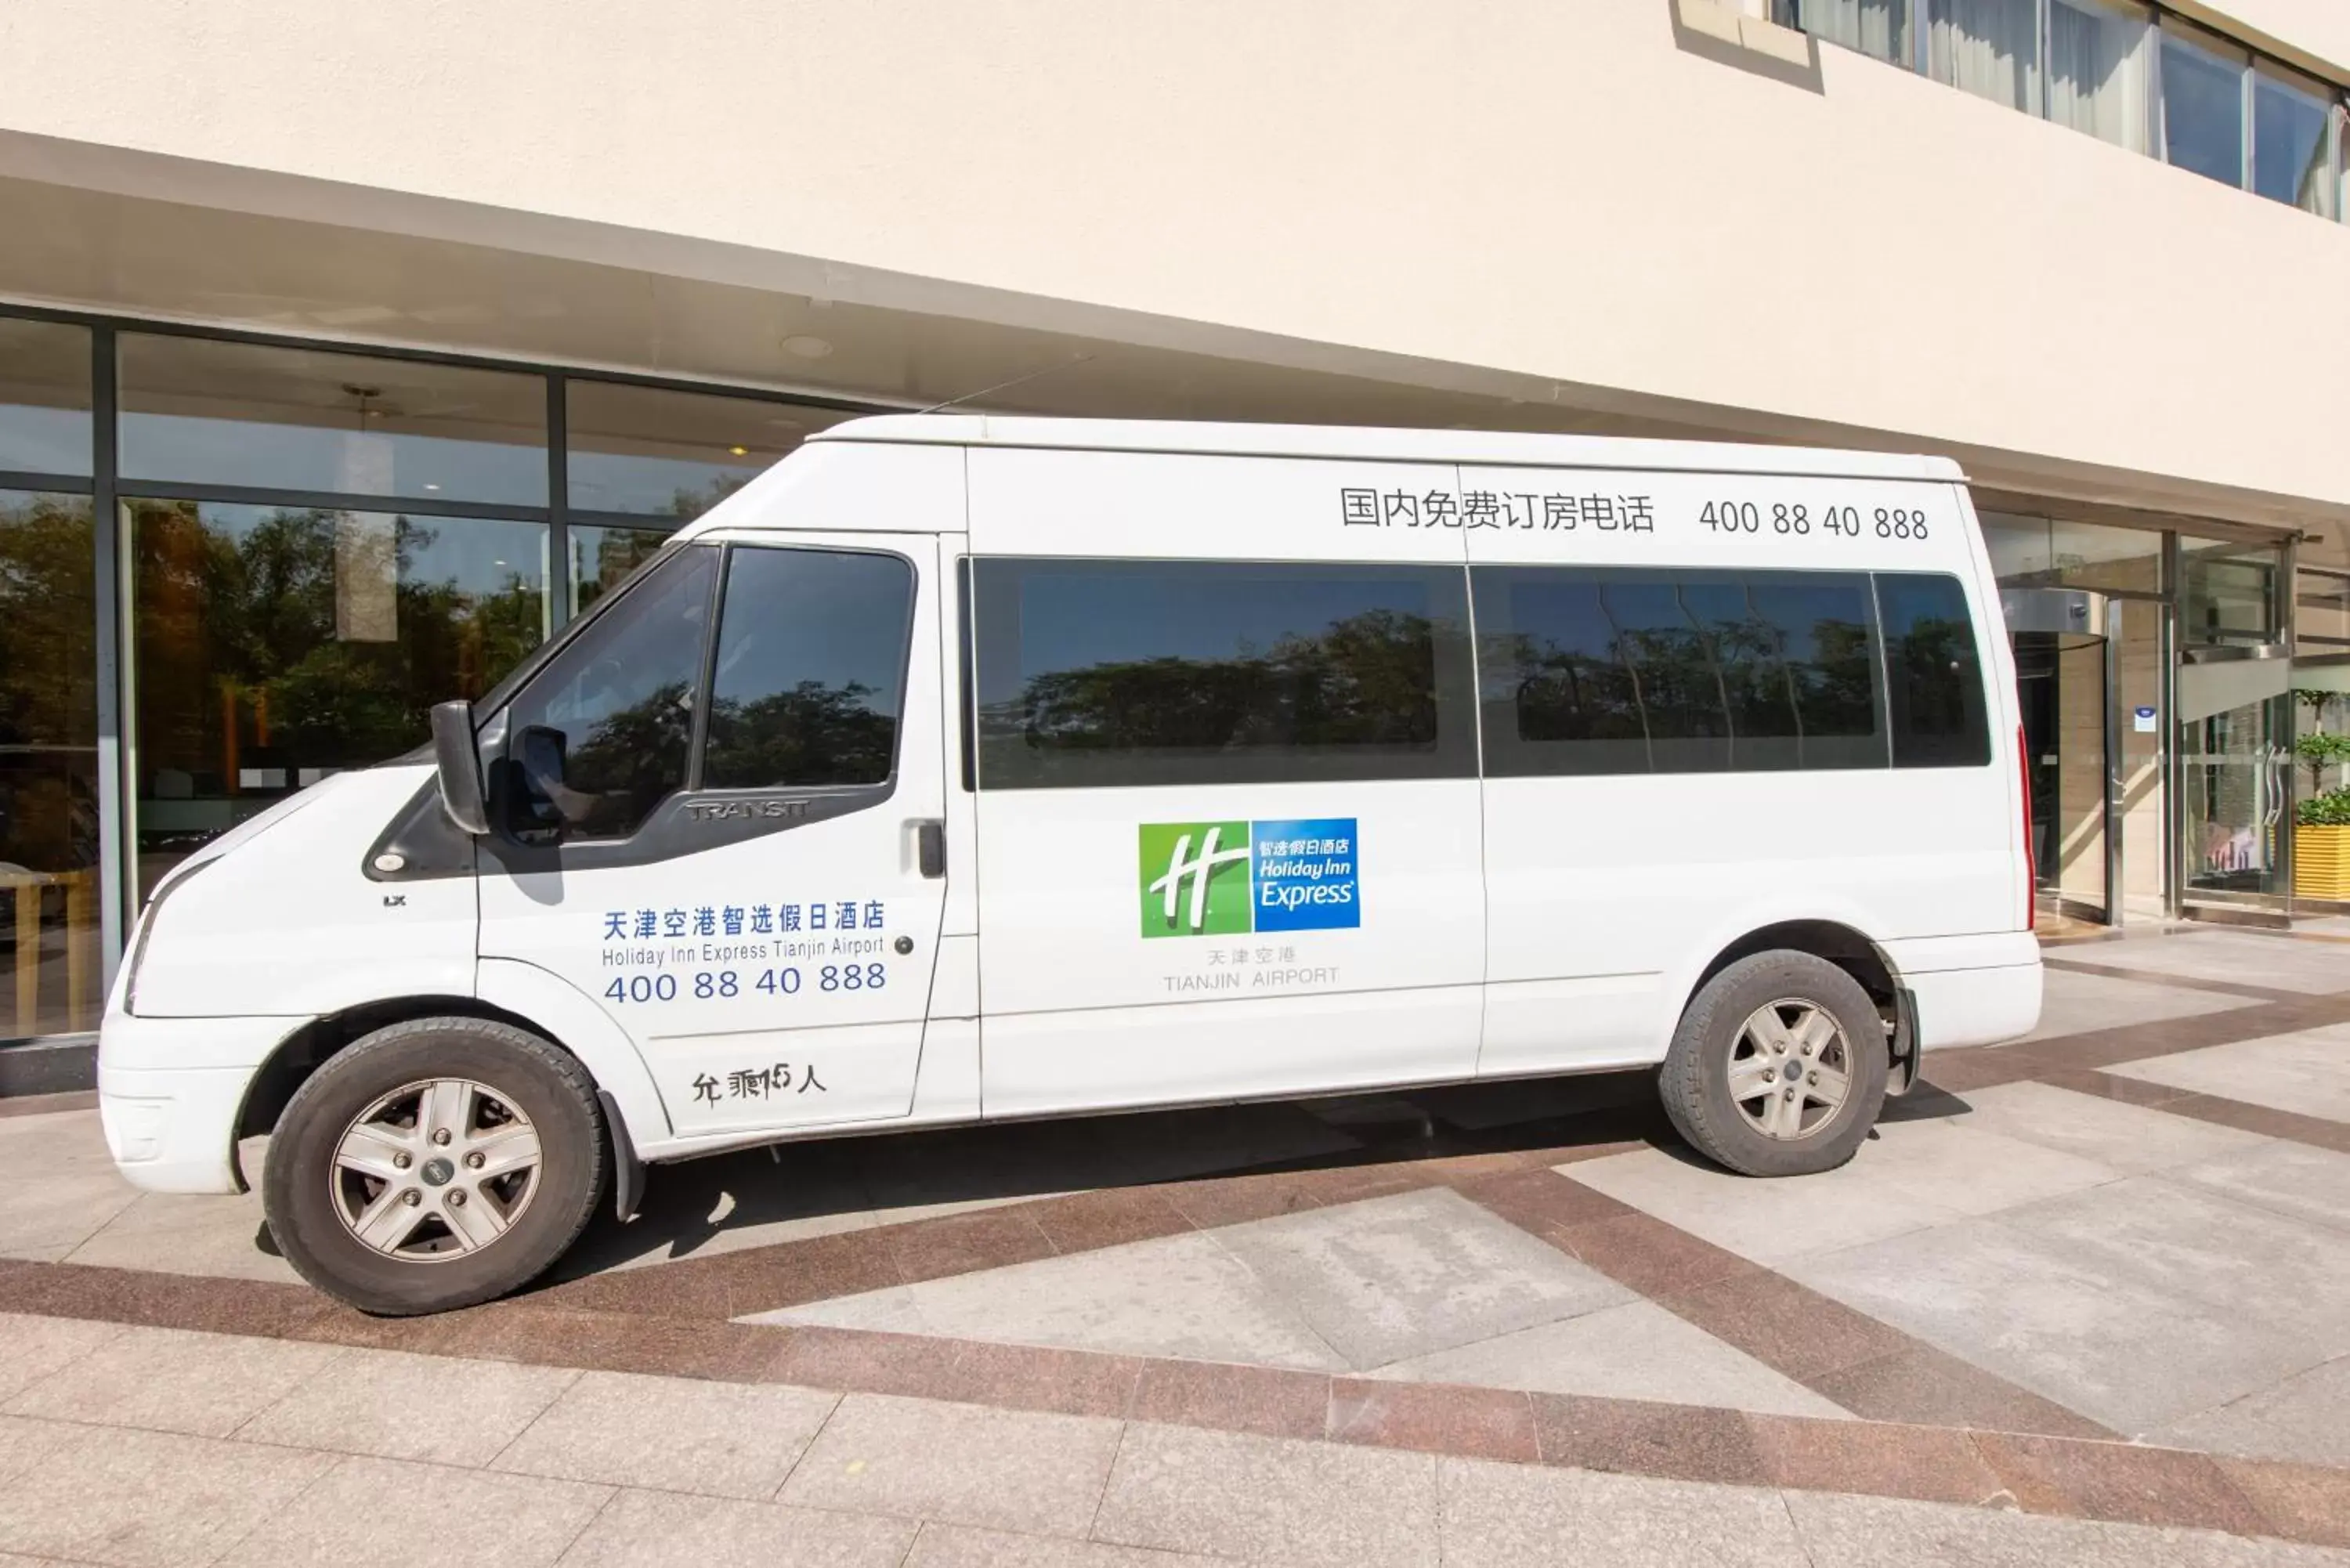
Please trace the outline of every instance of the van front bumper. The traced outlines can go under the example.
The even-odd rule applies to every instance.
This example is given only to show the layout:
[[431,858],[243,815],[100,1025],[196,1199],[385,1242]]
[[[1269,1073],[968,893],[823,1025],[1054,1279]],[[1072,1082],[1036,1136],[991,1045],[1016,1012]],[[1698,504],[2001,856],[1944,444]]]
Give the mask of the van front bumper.
[[251,1081],[276,1046],[308,1020],[294,1016],[140,1019],[110,1010],[101,1027],[98,1068],[100,1118],[110,1154],[126,1179],[144,1190],[174,1193],[234,1193],[246,1189],[234,1159],[237,1123]]

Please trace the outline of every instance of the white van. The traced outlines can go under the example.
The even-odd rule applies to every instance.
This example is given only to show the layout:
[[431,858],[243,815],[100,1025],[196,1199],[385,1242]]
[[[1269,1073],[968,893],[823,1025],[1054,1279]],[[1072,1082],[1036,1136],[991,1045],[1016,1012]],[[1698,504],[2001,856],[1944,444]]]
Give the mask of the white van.
[[1707,1156],[1753,1176],[1815,1172],[1848,1160],[1924,1048],[1998,1041],[2033,1027],[2041,994],[2013,679],[1990,565],[1956,467],[1930,458],[1526,435],[902,415],[835,427],[706,515],[478,703],[441,706],[431,750],[313,786],[199,851],[156,888],[108,1008],[99,1064],[106,1136],[129,1179],[159,1192],[241,1191],[238,1137],[270,1130],[265,1211],[282,1251],[320,1288],[371,1312],[411,1314],[481,1301],[533,1279],[570,1246],[604,1193],[632,1212],[646,1162],[847,1132],[1654,1065],[1674,1123]]

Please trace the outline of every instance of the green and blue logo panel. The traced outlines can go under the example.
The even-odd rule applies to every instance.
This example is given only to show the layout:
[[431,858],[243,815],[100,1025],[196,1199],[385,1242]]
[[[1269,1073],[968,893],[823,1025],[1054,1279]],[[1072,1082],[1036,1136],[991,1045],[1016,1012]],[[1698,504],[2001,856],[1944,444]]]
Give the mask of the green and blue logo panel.
[[1357,928],[1361,924],[1358,844],[1356,818],[1322,818],[1250,822],[1236,821],[1144,824],[1139,829],[1138,878],[1142,936],[1150,938]]

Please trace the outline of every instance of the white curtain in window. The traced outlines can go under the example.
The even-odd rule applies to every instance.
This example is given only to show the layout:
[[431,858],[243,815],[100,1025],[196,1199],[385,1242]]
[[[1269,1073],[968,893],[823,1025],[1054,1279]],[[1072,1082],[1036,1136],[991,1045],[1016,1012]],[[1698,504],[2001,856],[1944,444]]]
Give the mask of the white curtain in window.
[[2040,40],[2037,0],[1929,0],[1929,71],[1935,78],[2012,108],[2037,114],[2041,108]]
[[1819,37],[1887,61],[1907,60],[1903,23],[1907,0],[1799,0],[1796,17],[1803,29]]
[[2138,16],[2116,11],[2092,0],[2050,0],[2049,118],[2135,151],[2147,151],[2146,21]]

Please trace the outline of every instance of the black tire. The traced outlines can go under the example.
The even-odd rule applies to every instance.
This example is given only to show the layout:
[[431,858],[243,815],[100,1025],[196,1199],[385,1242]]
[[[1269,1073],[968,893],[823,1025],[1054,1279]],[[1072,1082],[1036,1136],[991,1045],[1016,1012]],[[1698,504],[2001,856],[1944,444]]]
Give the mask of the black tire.
[[[607,1146],[593,1081],[576,1059],[536,1034],[495,1022],[450,1015],[403,1022],[374,1032],[333,1056],[304,1083],[286,1108],[271,1138],[263,1186],[266,1220],[283,1255],[317,1288],[366,1313],[394,1316],[429,1314],[477,1303],[504,1294],[536,1278],[570,1247],[588,1220],[606,1181]],[[502,1233],[469,1251],[452,1250],[434,1258],[395,1256],[362,1241],[342,1214],[351,1177],[337,1172],[336,1152],[356,1119],[406,1085],[437,1080],[467,1080],[490,1091],[491,1117],[509,1105],[537,1136],[538,1159],[525,1201],[516,1203]],[[420,1198],[424,1248],[448,1228],[433,1208],[465,1183],[445,1177],[429,1202]]]
[[[1706,1157],[1741,1174],[1763,1178],[1811,1174],[1837,1168],[1851,1158],[1876,1123],[1884,1098],[1889,1057],[1882,1018],[1865,990],[1847,972],[1812,954],[1783,950],[1757,954],[1731,964],[1710,980],[1689,1003],[1659,1073],[1659,1091],[1669,1116],[1686,1140]],[[1800,1049],[1779,1058],[1780,1064],[1795,1058],[1798,1076],[1785,1081],[1797,1094],[1792,1104],[1806,1118],[1786,1137],[1770,1136],[1733,1096],[1731,1073],[1749,1021],[1765,1008],[1782,1002],[1808,1005],[1828,1014],[1841,1031],[1841,1041],[1820,1050],[1841,1050],[1849,1085],[1842,1103],[1829,1110],[1806,1099]],[[1765,1113],[1774,1110],[1767,1095],[1747,1100]],[[1760,1064],[1765,1053],[1750,1044],[1747,1060]],[[1777,1014],[1779,1020],[1803,1016],[1800,1005]]]

